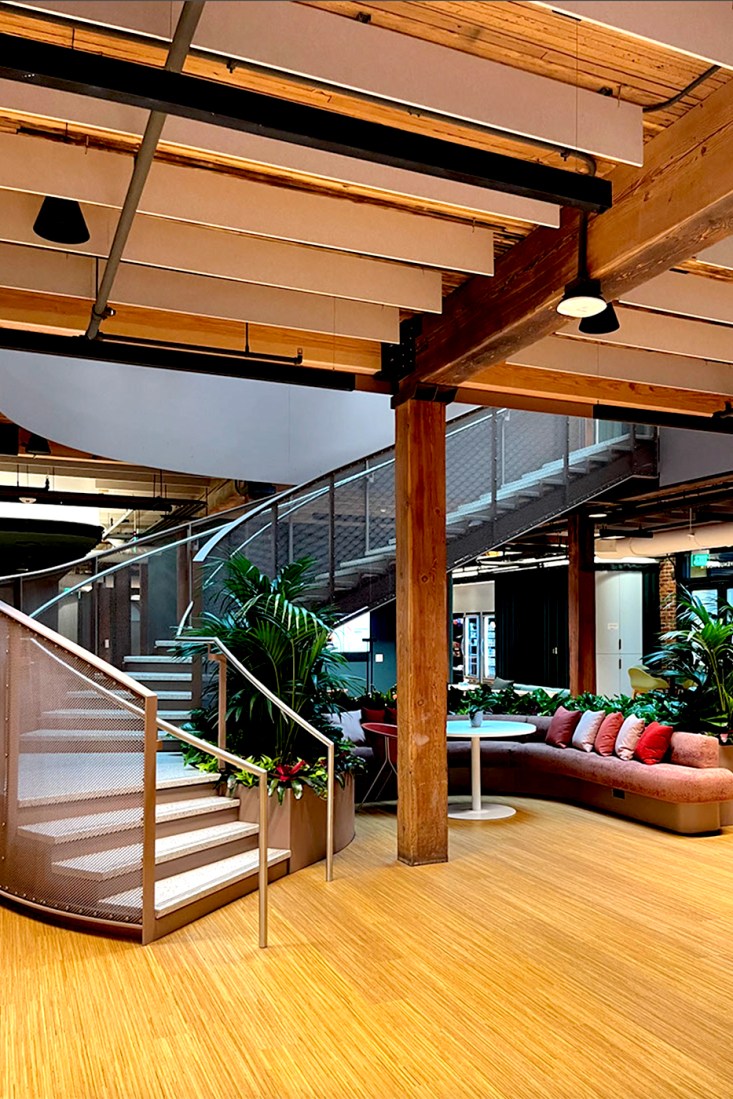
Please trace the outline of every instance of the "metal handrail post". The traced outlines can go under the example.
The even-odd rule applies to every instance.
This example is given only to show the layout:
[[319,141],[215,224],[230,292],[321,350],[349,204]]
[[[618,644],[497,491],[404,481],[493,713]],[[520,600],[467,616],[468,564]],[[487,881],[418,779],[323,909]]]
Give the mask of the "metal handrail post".
[[259,874],[258,880],[259,894],[259,948],[266,948],[268,937],[268,881],[269,877],[268,854],[268,838],[269,818],[268,789],[266,777],[259,777]]
[[157,733],[157,695],[151,695],[144,698],[143,823],[142,864],[142,941],[144,946],[155,939],[155,891],[156,797]]
[[335,765],[335,747],[332,741],[327,750],[327,803],[326,807],[327,815],[326,858],[326,881],[330,883],[333,879],[334,845],[334,793]]

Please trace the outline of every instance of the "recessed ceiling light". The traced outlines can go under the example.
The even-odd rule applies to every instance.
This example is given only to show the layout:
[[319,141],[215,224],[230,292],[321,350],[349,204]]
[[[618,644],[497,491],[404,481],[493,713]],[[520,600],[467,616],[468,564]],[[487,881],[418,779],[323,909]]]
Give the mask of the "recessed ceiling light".
[[602,519],[607,518],[608,512],[604,511],[598,511],[594,512],[589,512],[587,517],[594,519]]

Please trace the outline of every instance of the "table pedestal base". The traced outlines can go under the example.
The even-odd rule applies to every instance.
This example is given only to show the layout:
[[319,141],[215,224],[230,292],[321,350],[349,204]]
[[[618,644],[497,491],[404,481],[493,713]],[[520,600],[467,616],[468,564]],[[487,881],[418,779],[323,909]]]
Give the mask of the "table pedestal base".
[[490,803],[483,806],[479,809],[469,808],[459,808],[449,809],[448,813],[448,817],[454,819],[477,820],[497,820],[510,818],[516,814],[516,810],[509,806],[496,803]]

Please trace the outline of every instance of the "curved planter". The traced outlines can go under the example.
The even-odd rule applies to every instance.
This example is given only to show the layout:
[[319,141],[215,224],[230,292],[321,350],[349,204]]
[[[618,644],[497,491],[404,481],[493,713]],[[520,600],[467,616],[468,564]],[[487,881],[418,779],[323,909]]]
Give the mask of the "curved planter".
[[[326,802],[314,794],[310,787],[305,787],[302,798],[296,800],[288,790],[281,805],[275,795],[268,798],[268,847],[290,850],[289,873],[326,858]],[[342,850],[353,840],[355,833],[354,781],[349,775],[343,788],[336,782],[334,797],[334,852]],[[237,791],[240,801],[242,820],[257,823],[259,818],[258,807],[259,789],[239,786]]]

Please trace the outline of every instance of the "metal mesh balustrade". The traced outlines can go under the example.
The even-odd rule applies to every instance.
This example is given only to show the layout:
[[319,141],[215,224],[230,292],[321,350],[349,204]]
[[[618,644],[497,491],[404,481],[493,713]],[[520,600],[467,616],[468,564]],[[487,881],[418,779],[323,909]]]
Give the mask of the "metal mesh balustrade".
[[[480,409],[449,422],[446,433],[446,493],[449,564],[454,565],[537,526],[633,475],[637,469],[647,476],[656,469],[653,439],[643,442],[627,425],[504,409]],[[318,576],[313,599],[332,599],[348,614],[389,599],[394,593],[395,536],[394,449],[390,448],[278,497],[265,516],[246,516],[232,524],[224,536],[214,536],[197,555],[196,564],[209,577],[203,605],[210,606],[222,578],[223,561],[236,551],[243,552],[263,568],[268,558],[279,566],[307,554],[315,559]],[[218,565],[205,571],[212,558]]]
[[4,768],[2,787],[2,861],[0,865],[0,890],[41,907],[92,918],[137,925],[142,922],[142,873],[144,718],[123,705],[141,706],[141,699],[121,687],[119,682],[62,647],[0,611],[0,682],[5,692],[5,716],[1,733]]

